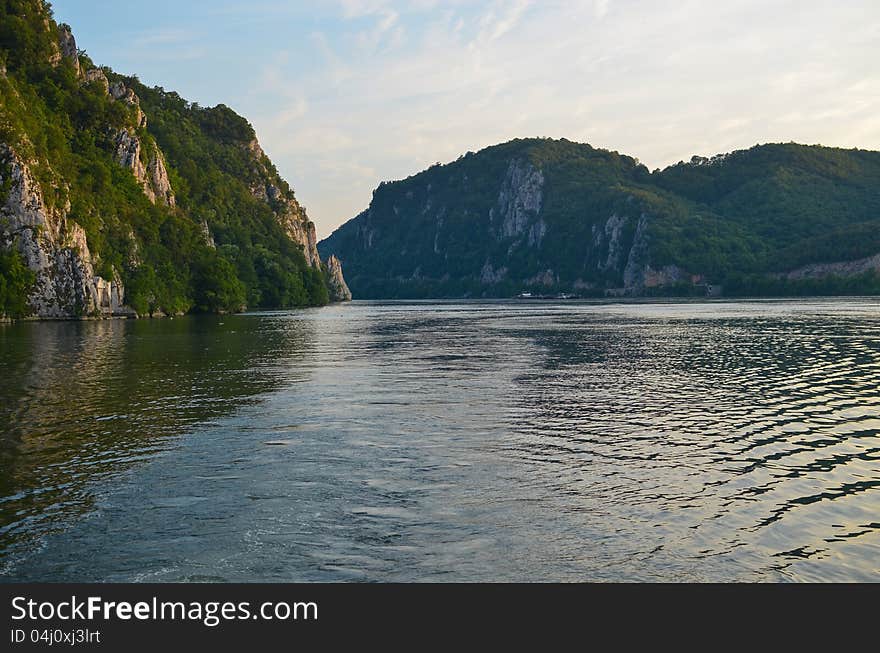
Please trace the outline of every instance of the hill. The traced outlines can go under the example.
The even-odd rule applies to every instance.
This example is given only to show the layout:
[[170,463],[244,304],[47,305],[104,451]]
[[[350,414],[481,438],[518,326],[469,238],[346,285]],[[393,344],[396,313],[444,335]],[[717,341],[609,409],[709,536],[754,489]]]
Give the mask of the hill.
[[439,164],[406,179],[379,185],[368,208],[318,244],[320,253],[337,255],[345,265],[350,286],[357,297],[505,297],[525,291],[543,294],[565,292],[584,296],[633,295],[763,294],[880,293],[875,257],[880,251],[880,152],[772,143],[708,159],[699,157],[651,172],[635,158],[563,139],[518,139],[463,156],[447,165]]
[[12,316],[64,317],[234,311],[249,308],[318,305],[349,298],[338,261],[321,261],[317,252],[314,226],[258,143],[252,125],[226,106],[203,108],[161,88],[147,88],[136,79],[96,65],[77,46],[69,26],[55,24],[49,5],[41,0],[1,0],[0,5],[0,313]]

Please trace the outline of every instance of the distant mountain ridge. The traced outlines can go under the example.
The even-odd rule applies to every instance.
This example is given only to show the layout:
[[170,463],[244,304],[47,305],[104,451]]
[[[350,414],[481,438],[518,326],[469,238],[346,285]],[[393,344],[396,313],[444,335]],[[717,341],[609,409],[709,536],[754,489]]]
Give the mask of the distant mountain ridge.
[[516,139],[426,170],[403,180],[381,184],[374,192],[370,206],[317,245],[322,255],[334,254],[343,262],[352,292],[360,298],[428,297],[504,297],[527,291],[538,293],[570,292],[585,296],[698,295],[722,291],[726,294],[845,294],[880,293],[877,270],[880,251],[880,152],[787,144],[769,144],[710,158],[697,157],[652,173],[635,158],[563,139]]
[[0,316],[61,318],[166,313],[235,311],[244,308],[305,306],[350,299],[338,260],[322,262],[316,248],[315,226],[259,145],[251,124],[224,105],[205,109],[161,88],[148,88],[136,80],[95,65],[78,47],[69,26],[55,24],[49,4],[41,0],[6,0],[0,3]]

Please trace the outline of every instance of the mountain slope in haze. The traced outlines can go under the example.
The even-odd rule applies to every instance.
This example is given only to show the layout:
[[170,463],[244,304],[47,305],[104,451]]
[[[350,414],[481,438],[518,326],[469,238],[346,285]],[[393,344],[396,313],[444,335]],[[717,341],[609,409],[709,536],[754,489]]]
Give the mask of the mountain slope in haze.
[[69,26],[55,24],[48,4],[40,0],[0,0],[0,316],[70,317],[239,310],[244,308],[316,305],[348,298],[339,263],[326,264],[318,257],[314,225],[260,147],[250,123],[224,105],[205,109],[161,88],[152,89],[95,64],[78,48]]
[[464,155],[448,165],[436,165],[407,179],[379,185],[368,208],[318,244],[321,254],[339,256],[354,294],[362,298],[487,296],[504,298],[526,290],[535,293],[573,292],[584,296],[705,294],[719,291],[733,294],[880,293],[877,275],[880,243],[880,152],[773,143],[708,159],[698,157],[652,173],[632,157],[561,139],[519,139]]

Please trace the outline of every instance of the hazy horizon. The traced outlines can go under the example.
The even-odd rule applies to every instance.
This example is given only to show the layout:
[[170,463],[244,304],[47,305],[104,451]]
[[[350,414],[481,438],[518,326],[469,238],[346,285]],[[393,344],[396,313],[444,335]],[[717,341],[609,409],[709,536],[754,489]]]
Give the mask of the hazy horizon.
[[227,104],[254,124],[261,144],[308,210],[321,238],[365,208],[378,182],[407,177],[435,163],[514,138],[539,137],[566,138],[634,156],[653,169],[698,155],[708,156],[767,142],[792,142],[880,150],[880,82],[875,63],[880,55],[880,7],[859,0],[843,4],[737,1],[719,7],[693,2],[676,3],[603,0],[571,3],[518,0],[496,2],[349,0],[329,3],[266,1],[245,5],[235,2],[152,3],[55,0],[56,20],[71,23],[78,44],[99,64],[165,88],[202,105]]

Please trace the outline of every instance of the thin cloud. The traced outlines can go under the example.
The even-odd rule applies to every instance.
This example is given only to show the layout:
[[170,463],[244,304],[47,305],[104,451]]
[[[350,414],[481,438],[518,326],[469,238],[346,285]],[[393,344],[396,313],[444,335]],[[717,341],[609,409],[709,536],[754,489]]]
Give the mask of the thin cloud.
[[196,39],[193,34],[189,30],[177,28],[161,28],[163,29],[149,30],[141,32],[132,39],[131,44],[136,47],[161,46],[187,44],[193,43]]
[[285,128],[295,121],[301,120],[308,113],[308,102],[303,98],[297,98],[294,102],[283,109],[275,116],[274,125],[277,128]]
[[496,2],[483,16],[480,21],[482,28],[478,37],[477,42],[494,42],[515,28],[530,5],[530,0],[515,0],[511,2]]
[[360,46],[370,51],[375,51],[384,43],[391,45],[399,44],[403,36],[403,28],[398,25],[399,15],[396,11],[387,9],[376,12],[377,16],[375,24],[371,29],[362,31],[358,34],[357,39]]

